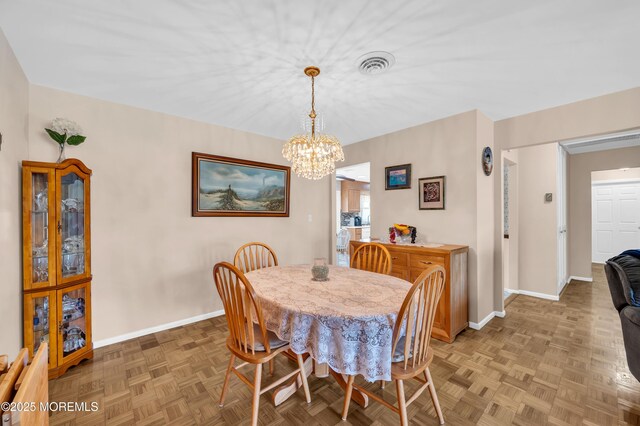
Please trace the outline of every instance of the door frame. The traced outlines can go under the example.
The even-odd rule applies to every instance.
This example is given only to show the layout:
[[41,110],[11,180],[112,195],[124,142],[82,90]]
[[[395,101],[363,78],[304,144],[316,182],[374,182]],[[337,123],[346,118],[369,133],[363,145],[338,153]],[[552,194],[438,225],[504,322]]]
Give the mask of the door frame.
[[568,236],[567,232],[568,226],[568,206],[567,199],[568,181],[567,176],[568,154],[567,150],[560,144],[558,144],[557,179],[557,221],[558,225],[557,252],[558,257],[557,262],[557,295],[559,296],[569,281],[568,266]]

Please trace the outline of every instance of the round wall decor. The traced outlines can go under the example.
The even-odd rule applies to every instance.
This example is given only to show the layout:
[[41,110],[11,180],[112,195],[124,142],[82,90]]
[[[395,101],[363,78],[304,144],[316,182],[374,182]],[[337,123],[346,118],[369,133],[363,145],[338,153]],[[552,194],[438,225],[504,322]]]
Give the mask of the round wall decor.
[[493,168],[493,156],[492,151],[490,147],[486,147],[483,149],[482,156],[482,165],[484,173],[486,176],[490,176],[492,172]]

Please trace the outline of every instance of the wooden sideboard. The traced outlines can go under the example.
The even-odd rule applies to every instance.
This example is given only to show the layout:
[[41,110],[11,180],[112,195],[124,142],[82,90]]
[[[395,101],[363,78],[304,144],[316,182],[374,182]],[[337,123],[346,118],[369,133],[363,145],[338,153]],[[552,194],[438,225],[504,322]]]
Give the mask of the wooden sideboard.
[[[412,282],[430,265],[435,264],[443,266],[446,271],[446,280],[445,287],[439,303],[434,322],[432,337],[450,343],[454,341],[456,336],[468,326],[468,306],[467,261],[468,246],[446,244],[438,247],[425,247],[414,245],[380,243],[390,251],[392,264],[391,275]],[[357,247],[370,241],[366,240],[350,241],[350,253],[352,254]]]

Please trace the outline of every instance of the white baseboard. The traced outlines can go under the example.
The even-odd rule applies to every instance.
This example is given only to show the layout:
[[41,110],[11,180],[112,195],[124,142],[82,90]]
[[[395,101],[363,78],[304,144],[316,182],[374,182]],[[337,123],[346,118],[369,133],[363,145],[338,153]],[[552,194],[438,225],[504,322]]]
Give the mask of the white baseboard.
[[570,276],[568,280],[569,282],[573,280],[589,282],[593,282],[593,278],[591,277],[584,277],[574,276]]
[[224,309],[188,318],[140,330],[109,338],[96,341],[93,342],[94,349],[117,343],[157,332],[162,331],[181,326],[212,318],[224,315]]
[[555,295],[551,295],[543,293],[534,292],[525,290],[519,290],[519,294],[549,300],[555,301],[559,301],[559,296]]
[[501,318],[505,317],[506,313],[505,311],[494,311],[490,313],[486,316],[486,317],[479,322],[480,323],[469,322],[469,328],[476,330],[480,330],[482,328],[491,320],[496,316]]
[[562,284],[559,288],[558,291],[558,295],[561,295],[564,290],[569,283],[570,281],[570,279],[566,279],[568,280]]
[[504,291],[509,293],[512,294],[518,294],[520,293],[519,290],[509,289],[505,288]]

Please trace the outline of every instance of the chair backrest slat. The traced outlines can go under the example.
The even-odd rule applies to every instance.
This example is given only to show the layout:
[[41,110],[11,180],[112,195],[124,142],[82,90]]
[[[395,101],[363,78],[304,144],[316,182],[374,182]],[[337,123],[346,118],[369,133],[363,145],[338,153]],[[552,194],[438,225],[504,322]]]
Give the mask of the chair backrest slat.
[[217,290],[222,300],[232,342],[236,351],[255,354],[256,341],[256,332],[253,324],[257,324],[262,338],[258,341],[264,345],[266,353],[270,353],[269,341],[267,337],[267,332],[259,302],[251,285],[242,272],[236,267],[227,262],[222,262],[214,265],[213,274]]
[[389,252],[383,245],[376,243],[366,243],[358,247],[355,251],[352,257],[350,266],[357,269],[384,274],[389,274],[391,270],[391,257]]
[[403,325],[405,329],[405,338],[403,350],[404,356],[403,366],[406,370],[409,366],[413,368],[421,366],[427,362],[431,333],[439,300],[445,286],[445,269],[438,265],[432,265],[420,274],[407,294],[398,314],[393,334],[393,346],[392,353],[396,353],[398,343],[403,336]]
[[278,265],[277,257],[272,248],[265,244],[260,242],[250,242],[240,247],[235,254],[234,261],[235,266],[245,274],[254,270]]

